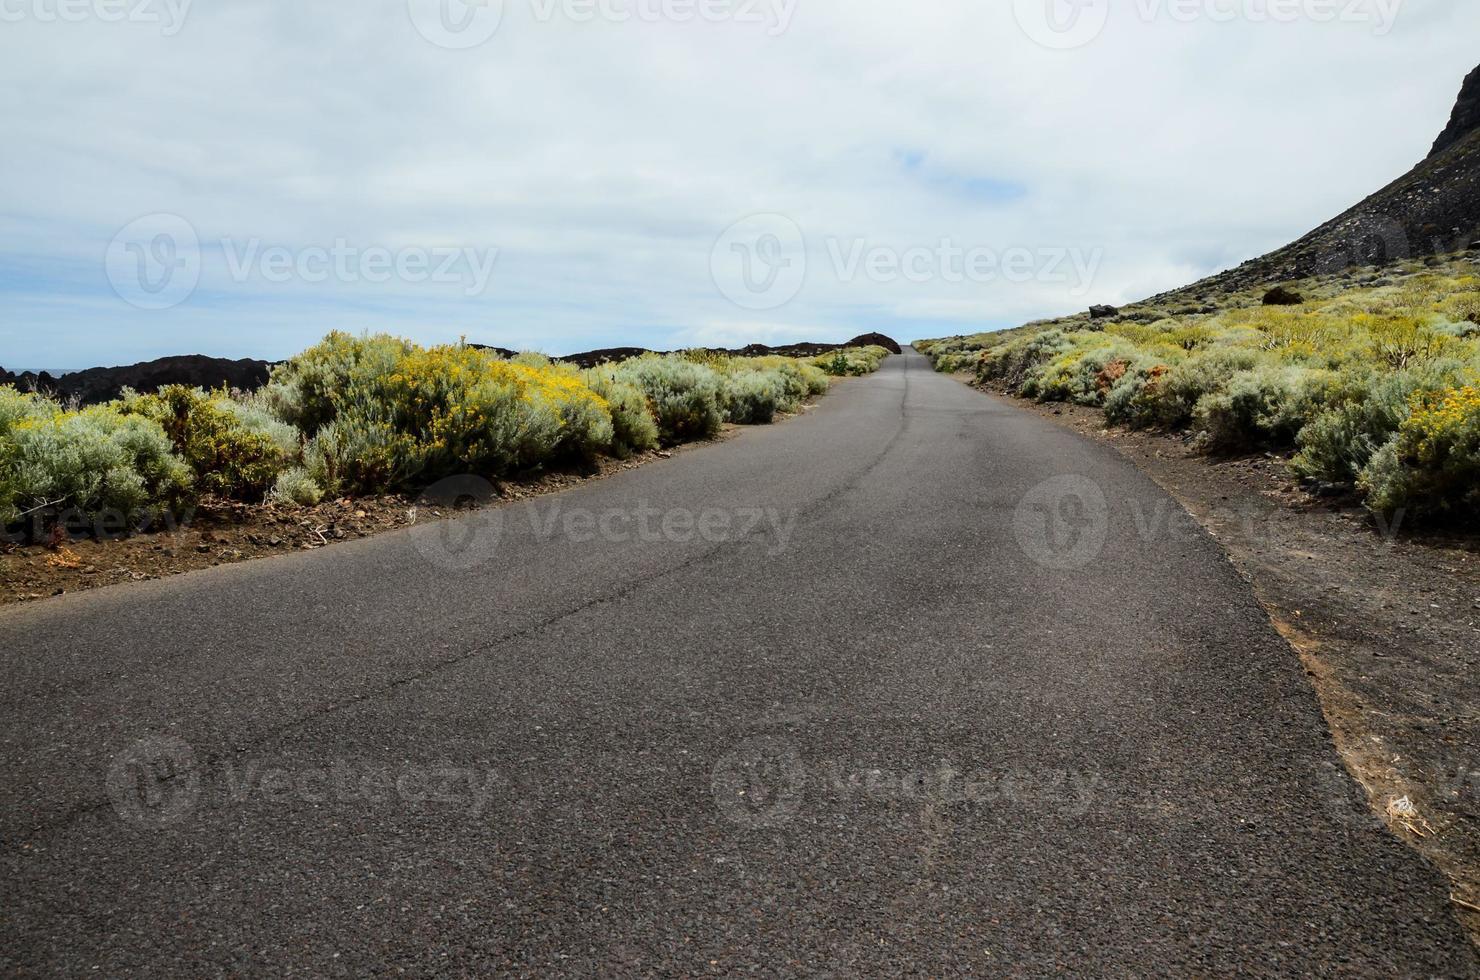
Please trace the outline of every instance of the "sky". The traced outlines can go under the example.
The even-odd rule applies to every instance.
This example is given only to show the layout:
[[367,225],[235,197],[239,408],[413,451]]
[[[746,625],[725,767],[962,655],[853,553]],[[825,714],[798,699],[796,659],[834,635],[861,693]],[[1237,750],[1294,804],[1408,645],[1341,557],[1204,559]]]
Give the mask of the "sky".
[[0,0],[0,365],[61,368],[127,363],[172,354],[286,358],[332,329],[396,333],[424,343],[468,341],[558,354],[609,346],[679,347],[840,340],[875,329],[904,340],[998,328],[1176,287],[1291,241],[1407,170],[1429,151],[1476,56],[1480,5],[1466,0],[560,0],[394,0],[192,3],[187,0]]

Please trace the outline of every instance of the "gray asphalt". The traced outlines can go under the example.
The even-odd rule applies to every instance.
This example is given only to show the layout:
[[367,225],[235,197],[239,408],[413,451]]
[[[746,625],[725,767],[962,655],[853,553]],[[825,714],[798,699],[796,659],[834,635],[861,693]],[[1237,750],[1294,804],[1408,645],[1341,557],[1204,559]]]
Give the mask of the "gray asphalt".
[[412,974],[1267,975],[1480,976],[1474,951],[1452,917],[1441,877],[1377,824],[1339,763],[1306,676],[1218,548],[1156,486],[1111,451],[932,372],[913,352],[847,384],[803,417],[550,497],[327,549],[0,611],[4,653],[0,965],[8,975]]

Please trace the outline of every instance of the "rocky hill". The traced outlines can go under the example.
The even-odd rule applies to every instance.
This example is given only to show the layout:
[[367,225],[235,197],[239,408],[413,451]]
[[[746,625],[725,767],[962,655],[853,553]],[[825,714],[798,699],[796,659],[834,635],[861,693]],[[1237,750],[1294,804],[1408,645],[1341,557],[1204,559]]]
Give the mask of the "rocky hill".
[[1347,211],[1289,245],[1223,273],[1148,301],[1202,297],[1213,291],[1230,292],[1255,286],[1334,273],[1356,266],[1382,265],[1400,260],[1452,253],[1475,247],[1480,235],[1480,71],[1479,67],[1466,78],[1449,123],[1426,158],[1406,174]]
[[14,374],[0,367],[0,384],[11,384],[26,390],[35,389],[53,394],[67,401],[76,400],[84,405],[96,404],[116,398],[124,387],[147,393],[169,384],[186,384],[210,389],[225,386],[236,389],[253,390],[265,385],[272,363],[259,360],[230,360],[199,355],[169,357],[122,367],[98,367],[54,377],[45,372]]

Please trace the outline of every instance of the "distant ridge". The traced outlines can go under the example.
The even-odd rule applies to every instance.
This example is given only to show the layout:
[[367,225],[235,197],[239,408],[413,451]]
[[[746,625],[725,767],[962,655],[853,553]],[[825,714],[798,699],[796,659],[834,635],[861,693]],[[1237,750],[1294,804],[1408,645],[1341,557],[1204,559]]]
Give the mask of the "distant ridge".
[[[251,392],[266,384],[275,362],[248,359],[232,360],[195,355],[162,358],[127,366],[90,368],[58,375],[45,371],[9,372],[0,366],[0,384],[10,384],[24,390],[39,390],[86,406],[116,399],[125,387],[147,394],[172,383],[209,389],[224,387]],[[814,356],[843,348],[876,345],[900,354],[901,345],[883,334],[867,333],[842,344],[803,343],[774,348],[758,344],[724,353],[746,356],[781,354],[789,356]],[[614,348],[564,356],[554,359],[584,367],[617,362],[649,352],[643,348]],[[505,358],[516,353],[507,349],[470,344],[478,349],[491,350]]]

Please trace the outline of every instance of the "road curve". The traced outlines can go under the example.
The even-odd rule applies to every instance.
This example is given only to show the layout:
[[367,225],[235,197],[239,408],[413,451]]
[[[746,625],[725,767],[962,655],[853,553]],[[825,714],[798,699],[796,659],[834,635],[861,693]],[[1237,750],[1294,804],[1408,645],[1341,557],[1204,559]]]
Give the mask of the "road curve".
[[4,653],[0,965],[7,974],[452,973],[1198,974],[1480,975],[1438,874],[1380,827],[1340,766],[1303,670],[1219,550],[1164,493],[1114,452],[942,377],[910,351],[872,377],[848,382],[803,417],[547,498],[340,546],[0,611]]

